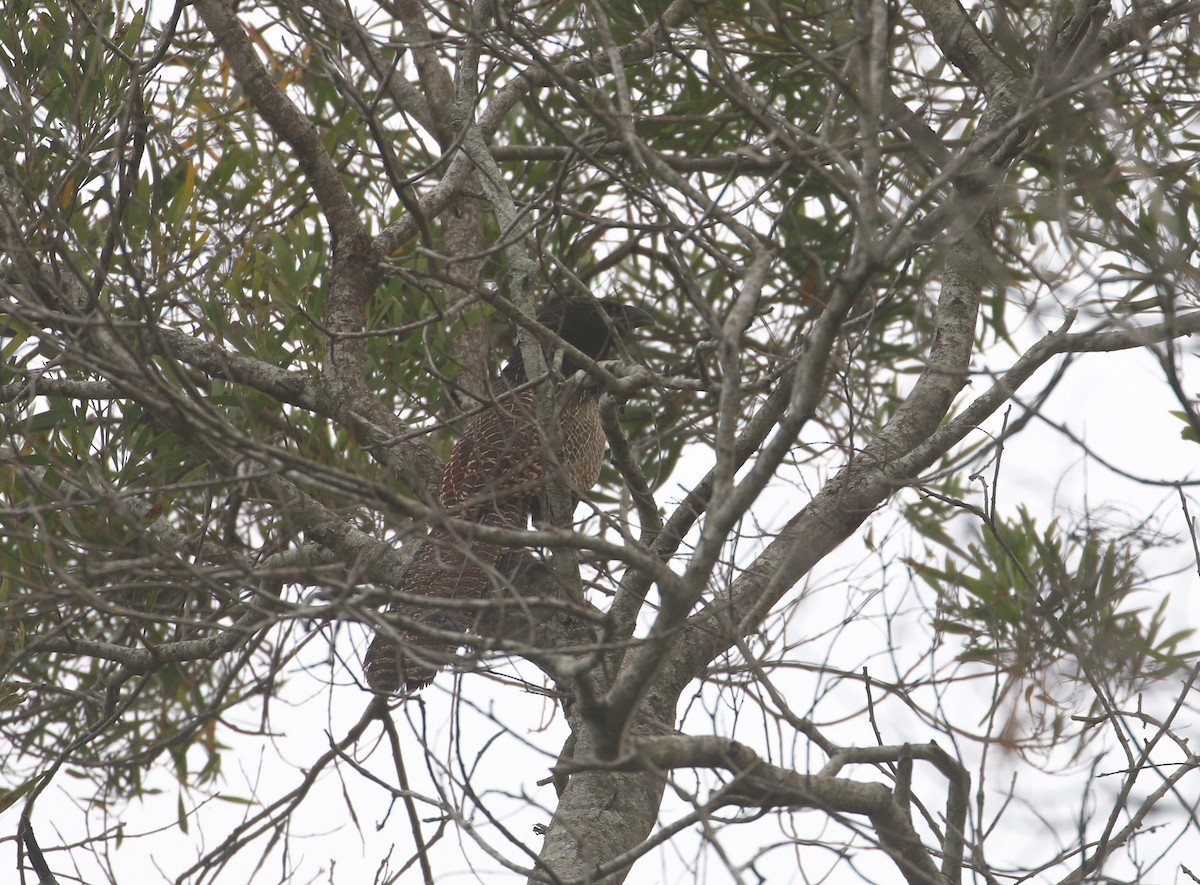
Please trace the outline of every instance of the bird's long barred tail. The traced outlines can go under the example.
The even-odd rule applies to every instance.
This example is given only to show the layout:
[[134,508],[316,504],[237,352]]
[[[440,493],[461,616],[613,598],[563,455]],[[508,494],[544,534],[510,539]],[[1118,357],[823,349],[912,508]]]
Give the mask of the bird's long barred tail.
[[[458,642],[445,642],[421,632],[421,626],[442,632],[464,633],[471,627],[475,614],[471,609],[431,607],[412,602],[392,604],[387,614],[396,614],[418,625],[409,627],[398,625],[378,630],[364,657],[364,675],[369,686],[378,693],[394,693],[402,688],[410,692],[421,689],[432,681],[438,671],[454,659]],[[443,529],[434,529],[419,549],[405,577],[405,587],[428,598],[448,598],[456,600],[477,600],[485,597],[491,582],[490,577],[505,548],[494,545],[456,539]]]

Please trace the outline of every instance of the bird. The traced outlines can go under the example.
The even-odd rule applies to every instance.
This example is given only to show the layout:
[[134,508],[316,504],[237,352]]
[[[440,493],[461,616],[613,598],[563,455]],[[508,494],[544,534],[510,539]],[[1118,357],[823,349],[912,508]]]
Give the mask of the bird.
[[[484,525],[521,530],[544,513],[546,493],[553,478],[564,479],[576,502],[598,481],[606,443],[599,416],[599,389],[573,378],[584,366],[564,350],[556,378],[555,411],[561,446],[558,464],[536,419],[535,385],[529,386],[521,347],[516,345],[495,383],[492,400],[468,419],[446,465],[442,479],[441,504],[451,516]],[[468,538],[446,525],[434,525],[418,549],[398,588],[405,598],[390,605],[387,611],[429,628],[456,633],[466,633],[474,619],[471,610],[421,606],[418,597],[477,601],[487,594],[506,546]],[[653,317],[642,308],[615,300],[586,296],[561,299],[538,314],[537,322],[595,362],[609,358],[616,343],[630,340],[636,329],[653,324]],[[364,657],[363,668],[367,685],[376,693],[414,692],[428,685],[461,644],[437,640],[395,624],[378,629]],[[554,350],[546,364],[554,366]]]

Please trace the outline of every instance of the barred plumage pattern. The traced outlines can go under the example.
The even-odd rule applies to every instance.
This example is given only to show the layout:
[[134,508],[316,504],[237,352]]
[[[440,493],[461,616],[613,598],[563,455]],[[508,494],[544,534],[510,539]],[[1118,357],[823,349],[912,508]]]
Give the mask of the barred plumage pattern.
[[[533,389],[517,390],[526,380],[519,351],[515,351],[495,389],[495,403],[468,420],[445,469],[441,493],[443,506],[453,516],[486,525],[517,529],[526,528],[534,503],[544,497],[553,461],[550,448],[536,420]],[[508,548],[464,537],[443,526],[435,526],[422,544],[405,576],[403,589],[410,599],[392,604],[388,610],[427,627],[458,634],[467,631],[475,618],[470,610],[422,606],[410,596],[473,600],[486,596],[496,576],[495,568]],[[363,665],[367,682],[376,692],[414,691],[430,683],[440,668],[452,659],[459,643],[443,642],[421,635],[419,630],[398,627],[378,631],[367,652]],[[565,480],[577,500],[598,481],[605,445],[596,392],[569,380],[558,387],[556,409],[562,442],[559,478]],[[574,298],[540,316],[538,321],[596,360],[607,357],[612,341],[600,309],[611,317],[613,327],[620,337],[651,321],[646,312],[610,301]],[[568,377],[579,367],[564,359],[563,374]]]

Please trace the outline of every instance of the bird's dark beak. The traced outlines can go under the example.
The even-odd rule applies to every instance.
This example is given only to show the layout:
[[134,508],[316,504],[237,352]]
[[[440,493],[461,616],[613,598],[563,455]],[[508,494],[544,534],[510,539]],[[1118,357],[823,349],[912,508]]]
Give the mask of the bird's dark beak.
[[638,307],[631,305],[623,305],[623,317],[626,328],[630,331],[643,327],[655,325],[655,321],[651,315],[646,311]]

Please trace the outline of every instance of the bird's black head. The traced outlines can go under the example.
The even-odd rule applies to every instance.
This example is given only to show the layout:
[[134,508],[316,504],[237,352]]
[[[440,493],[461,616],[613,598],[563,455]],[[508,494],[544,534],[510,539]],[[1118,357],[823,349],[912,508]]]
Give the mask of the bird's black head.
[[[577,297],[559,301],[542,311],[536,319],[539,323],[594,360],[603,360],[612,356],[612,349],[617,339],[628,340],[634,330],[655,323],[649,313],[639,307],[609,299],[595,299],[588,297]],[[522,383],[526,379],[520,347],[516,346],[503,372],[505,377]],[[583,367],[565,354],[562,365],[562,376],[569,377]]]

